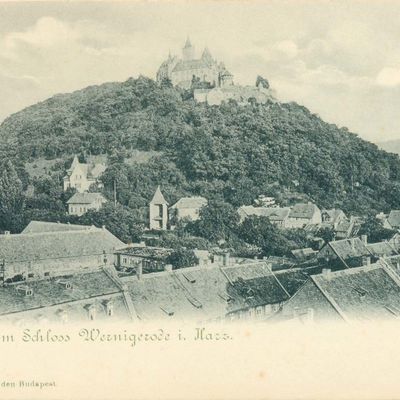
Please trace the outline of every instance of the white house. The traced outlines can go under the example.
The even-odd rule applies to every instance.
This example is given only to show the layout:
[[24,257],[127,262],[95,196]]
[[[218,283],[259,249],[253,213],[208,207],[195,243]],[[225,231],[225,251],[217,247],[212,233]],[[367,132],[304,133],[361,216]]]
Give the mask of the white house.
[[90,193],[84,192],[86,193],[76,193],[67,201],[68,209],[68,215],[75,215],[80,216],[86,213],[87,211],[92,209],[98,211],[107,200],[105,198],[101,193]]
[[170,217],[175,217],[177,221],[184,219],[182,218],[187,218],[193,221],[198,220],[199,218],[200,209],[205,206],[206,206],[208,202],[206,198],[198,196],[199,197],[184,197],[178,200],[175,204],[170,207]]
[[99,179],[103,172],[105,171],[106,167],[104,164],[99,164],[91,165],[84,163],[80,163],[77,156],[75,156],[72,163],[70,168],[67,171],[67,175],[63,179],[63,185],[64,191],[70,188],[74,188],[81,193],[89,190],[90,186],[94,184],[101,186]]

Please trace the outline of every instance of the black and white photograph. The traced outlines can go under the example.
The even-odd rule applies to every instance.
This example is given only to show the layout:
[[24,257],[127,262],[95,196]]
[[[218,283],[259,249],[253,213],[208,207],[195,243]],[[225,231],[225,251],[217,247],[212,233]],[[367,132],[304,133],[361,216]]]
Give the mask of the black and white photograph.
[[[400,264],[400,1],[354,0],[174,1],[0,1],[0,345],[1,365],[39,363],[40,354],[48,354],[49,361],[27,377],[27,365],[10,368],[0,379],[0,399],[155,399],[261,399],[265,398],[338,399],[400,398],[399,370]],[[350,338],[344,346],[355,353],[348,359],[358,367],[341,370],[336,385],[326,373],[348,362],[327,343],[342,343],[346,331],[353,328],[387,341],[381,354],[375,337],[367,344]],[[298,334],[297,352],[315,347],[316,364],[290,352]],[[104,367],[90,387],[90,372],[83,367],[84,359]],[[184,351],[193,351],[206,373],[194,373],[194,360],[185,365]],[[61,352],[71,364],[75,353],[79,360],[69,373],[60,373]],[[264,369],[258,367],[253,385],[250,365],[261,365],[259,358],[269,359]],[[117,357],[125,357],[126,373],[116,374]],[[157,381],[167,383],[167,370],[171,372],[168,390],[157,390]],[[385,356],[392,359],[377,377]],[[310,373],[321,386],[321,390],[312,387]],[[217,381],[218,370],[231,385]],[[388,334],[373,331],[389,324]],[[141,355],[129,359],[130,346]],[[366,363],[369,373],[361,374],[361,365]],[[293,377],[294,390],[286,387]],[[235,377],[241,367],[248,372]],[[138,392],[130,390],[140,380]],[[190,390],[189,377],[197,389]]]

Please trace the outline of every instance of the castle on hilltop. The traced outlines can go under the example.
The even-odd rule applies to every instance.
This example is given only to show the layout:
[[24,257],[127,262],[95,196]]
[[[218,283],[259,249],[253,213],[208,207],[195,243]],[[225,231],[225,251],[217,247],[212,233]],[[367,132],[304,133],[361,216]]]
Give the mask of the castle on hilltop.
[[199,102],[205,102],[210,105],[218,105],[225,101],[231,99],[236,101],[240,104],[245,104],[252,100],[257,103],[265,103],[268,101],[276,101],[266,79],[258,77],[255,86],[247,86],[235,85],[233,81],[233,75],[228,71],[223,62],[219,62],[213,58],[207,47],[204,49],[200,58],[195,58],[195,49],[188,37],[182,51],[182,58],[169,54],[168,58],[161,65],[157,73],[157,82],[161,83],[165,80],[169,80],[174,86],[178,86],[185,89],[193,89],[194,98]]
[[222,62],[217,62],[212,56],[208,48],[205,48],[200,58],[195,58],[195,49],[188,37],[182,51],[182,58],[169,54],[167,60],[162,63],[157,73],[157,81],[160,82],[165,79],[169,79],[174,86],[178,86],[186,89],[190,89],[194,77],[198,79],[200,84],[201,83],[210,88],[215,87],[221,87],[233,85],[233,75],[227,70]]

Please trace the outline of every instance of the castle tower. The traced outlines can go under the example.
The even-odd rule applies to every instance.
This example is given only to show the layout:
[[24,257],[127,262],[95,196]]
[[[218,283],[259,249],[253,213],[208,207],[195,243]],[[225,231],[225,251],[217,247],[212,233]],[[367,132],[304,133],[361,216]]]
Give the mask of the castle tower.
[[206,46],[202,54],[201,59],[205,61],[206,62],[212,63],[213,61],[213,59],[209,50]]
[[183,61],[187,61],[195,59],[194,58],[194,48],[191,43],[189,37],[188,37],[182,51],[183,57]]
[[168,214],[168,204],[163,195],[161,191],[159,186],[158,186],[152,200],[149,205],[149,228],[159,230],[167,230]]

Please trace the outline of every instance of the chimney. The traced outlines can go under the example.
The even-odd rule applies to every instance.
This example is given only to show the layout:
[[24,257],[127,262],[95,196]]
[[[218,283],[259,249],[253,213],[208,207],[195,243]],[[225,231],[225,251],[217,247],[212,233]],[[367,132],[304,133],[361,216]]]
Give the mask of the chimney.
[[328,280],[330,280],[332,271],[330,270],[332,269],[327,268],[323,268],[322,273],[323,277],[327,279]]
[[138,279],[140,280],[142,277],[143,271],[143,267],[141,263],[139,263],[136,267],[136,274]]
[[172,272],[173,268],[171,264],[167,264],[164,266],[164,270],[168,272]]
[[368,244],[368,236],[364,234],[365,235],[361,235],[361,240],[365,245]]
[[223,266],[228,266],[229,264],[230,258],[230,254],[231,253],[227,252],[223,254]]

